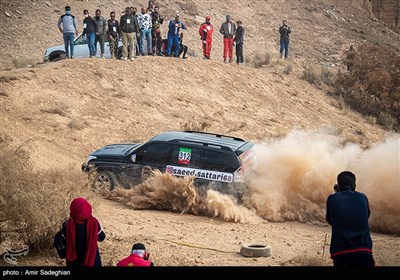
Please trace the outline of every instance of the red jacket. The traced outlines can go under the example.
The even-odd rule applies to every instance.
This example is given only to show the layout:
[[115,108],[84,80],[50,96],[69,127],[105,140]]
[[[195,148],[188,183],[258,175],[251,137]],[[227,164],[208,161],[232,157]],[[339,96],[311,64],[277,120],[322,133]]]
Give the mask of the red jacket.
[[153,265],[151,261],[145,260],[143,258],[136,254],[132,254],[118,262],[117,265],[118,266],[122,267],[127,266],[151,266]]
[[200,37],[201,35],[202,40],[210,40],[212,39],[212,35],[214,28],[213,30],[213,25],[211,23],[209,24],[205,22],[204,23],[200,25],[199,32]]

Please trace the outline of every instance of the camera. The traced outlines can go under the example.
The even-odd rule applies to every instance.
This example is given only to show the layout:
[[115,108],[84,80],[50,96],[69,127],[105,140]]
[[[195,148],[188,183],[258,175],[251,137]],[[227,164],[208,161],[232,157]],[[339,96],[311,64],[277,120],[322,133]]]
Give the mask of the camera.
[[338,192],[339,191],[339,187],[336,183],[333,188],[334,190],[334,192]]

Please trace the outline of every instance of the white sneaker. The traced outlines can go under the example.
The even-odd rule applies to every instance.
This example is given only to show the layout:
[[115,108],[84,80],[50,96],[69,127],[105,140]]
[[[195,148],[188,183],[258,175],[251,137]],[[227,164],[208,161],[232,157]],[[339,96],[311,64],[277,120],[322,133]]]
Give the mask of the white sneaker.
[[134,57],[131,57],[130,60],[133,61],[134,61]]
[[125,57],[121,57],[121,60],[125,60],[126,62],[127,58]]
[[101,56],[101,59],[105,59],[105,57],[103,53]]

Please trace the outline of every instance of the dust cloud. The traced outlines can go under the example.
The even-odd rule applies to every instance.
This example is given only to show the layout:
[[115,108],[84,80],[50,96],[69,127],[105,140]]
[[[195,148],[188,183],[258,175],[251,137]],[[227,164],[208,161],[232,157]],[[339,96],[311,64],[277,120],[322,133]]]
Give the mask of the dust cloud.
[[258,164],[254,176],[250,179],[248,188],[243,197],[243,204],[239,205],[233,197],[210,189],[204,195],[200,195],[198,190],[193,184],[194,178],[176,178],[168,174],[163,174],[157,171],[145,182],[130,190],[116,189],[111,196],[135,209],[154,209],[214,217],[227,221],[245,223],[297,221],[321,225],[325,224],[326,198],[332,193],[337,174],[346,169],[355,173],[357,178],[357,190],[366,194],[369,199],[371,211],[370,223],[374,230],[390,233],[400,233],[400,180],[399,175],[400,139],[398,134],[389,137],[384,141],[367,150],[353,143],[342,144],[344,140],[327,131],[316,131],[308,132],[295,130],[283,138],[255,144],[254,149],[258,159]]
[[245,223],[257,223],[262,222],[261,218],[257,216],[251,211],[243,206],[239,206],[234,198],[228,195],[211,190],[207,190],[206,195],[202,197],[193,183],[194,177],[177,178],[165,173],[155,170],[153,175],[141,184],[132,189],[127,190],[120,188],[115,189],[114,192],[108,193],[109,198],[119,201],[129,206],[134,209],[153,209],[213,217],[217,217],[223,220],[227,221]]
[[369,199],[371,211],[370,223],[373,229],[390,233],[400,233],[400,180],[399,176],[400,139],[398,134],[389,137],[383,142],[368,150],[364,150],[356,144],[343,144],[342,139],[322,131],[305,132],[301,131],[292,131],[285,138],[255,145],[254,149],[258,159],[258,165],[255,176],[250,180],[249,190],[244,199],[244,205],[255,212],[261,217],[269,221],[284,221],[295,220],[317,224],[325,223],[325,209],[327,196],[332,193],[337,174],[344,170],[352,171],[357,176],[357,190],[366,194]]

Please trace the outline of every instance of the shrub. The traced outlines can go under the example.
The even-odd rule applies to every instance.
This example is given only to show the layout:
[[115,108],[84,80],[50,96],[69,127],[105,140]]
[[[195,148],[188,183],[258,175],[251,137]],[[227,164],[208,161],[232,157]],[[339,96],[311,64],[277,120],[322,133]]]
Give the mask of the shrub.
[[271,61],[271,55],[268,53],[263,54],[257,53],[254,55],[253,64],[255,68],[260,68],[264,66],[265,65],[269,65]]
[[208,122],[203,120],[199,122],[200,121],[194,120],[189,120],[182,124],[181,125],[182,130],[197,131],[205,131],[205,129],[211,126],[211,123]]
[[289,75],[292,71],[293,69],[293,65],[290,63],[286,65],[283,72],[285,75]]
[[320,74],[319,70],[317,67],[313,66],[308,66],[304,69],[302,77],[302,79],[307,81],[311,84],[315,85],[319,85],[320,83],[320,77],[319,79]]
[[388,129],[400,129],[400,55],[395,52],[390,48],[383,46],[374,45],[367,43],[363,43],[356,51],[352,63],[351,71],[338,74],[338,78],[336,84],[337,92],[342,92],[345,102],[364,115],[377,117],[379,123]]
[[28,245],[31,252],[37,252],[52,248],[53,239],[55,233],[60,227],[62,221],[68,217],[69,211],[69,204],[74,197],[81,196],[87,197],[90,193],[88,191],[87,182],[84,177],[78,169],[70,168],[62,170],[33,171],[29,163],[29,153],[21,147],[12,147],[4,137],[0,137],[0,174],[3,174],[0,178],[0,246],[3,242],[14,248],[18,248],[25,244]]
[[184,11],[189,15],[194,16],[198,15],[198,9],[196,3],[195,4],[192,0],[188,0],[186,1],[178,2],[178,3],[180,6],[182,11]]

